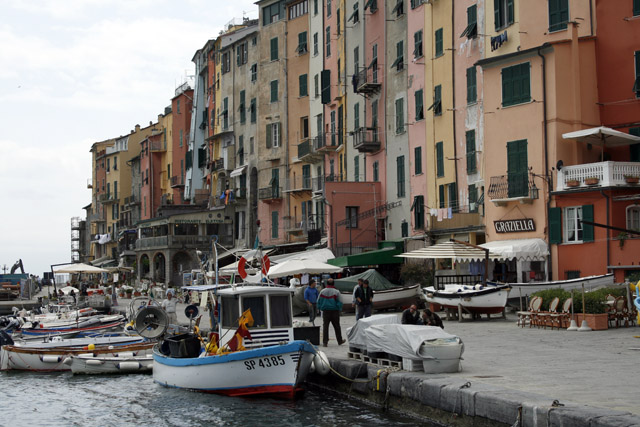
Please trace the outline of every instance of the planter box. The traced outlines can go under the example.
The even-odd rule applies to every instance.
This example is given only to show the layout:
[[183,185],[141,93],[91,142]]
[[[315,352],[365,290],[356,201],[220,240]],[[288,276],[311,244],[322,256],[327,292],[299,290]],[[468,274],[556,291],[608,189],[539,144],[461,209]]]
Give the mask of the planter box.
[[[593,330],[608,330],[608,316],[605,312],[600,314],[585,314],[584,317],[589,327]],[[574,318],[576,321],[578,327],[580,327],[582,323],[583,318],[583,314],[574,314]]]

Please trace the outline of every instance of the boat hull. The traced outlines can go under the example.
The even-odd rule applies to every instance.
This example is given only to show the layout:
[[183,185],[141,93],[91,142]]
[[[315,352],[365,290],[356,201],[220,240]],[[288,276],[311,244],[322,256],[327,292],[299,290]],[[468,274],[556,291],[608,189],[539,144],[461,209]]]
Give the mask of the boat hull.
[[232,396],[263,395],[276,395],[293,398],[301,389],[301,385],[308,373],[315,354],[314,348],[307,341],[293,341],[286,344],[242,351],[228,354],[191,358],[175,358],[166,356],[160,353],[157,346],[154,350],[154,362],[153,375],[154,381],[164,386]]
[[[418,283],[416,285],[379,291],[374,291],[373,304],[373,310],[396,309],[416,303],[421,299],[419,295],[420,289]],[[343,304],[343,311],[348,312],[352,312],[356,310],[352,307],[353,293],[351,292],[341,292],[340,298]]]
[[117,374],[140,373],[151,373],[153,365],[153,355],[151,353],[139,356],[134,356],[120,355],[116,356],[88,355],[72,355],[66,362],[69,366],[73,374]]
[[561,288],[568,291],[582,289],[583,283],[586,291],[594,288],[614,285],[614,273],[604,274],[605,275],[590,276],[582,278],[563,280],[559,281],[543,282],[517,283],[511,283],[507,284],[512,288],[511,298],[516,298],[521,295],[523,296],[530,295],[536,292],[549,289]]
[[469,312],[480,314],[491,314],[502,313],[506,305],[510,290],[509,285],[502,285],[498,286],[488,286],[481,289],[463,289],[466,287],[450,288],[443,290],[435,290],[430,287],[424,289],[424,298],[428,304],[438,304],[449,309],[457,309],[460,305]]

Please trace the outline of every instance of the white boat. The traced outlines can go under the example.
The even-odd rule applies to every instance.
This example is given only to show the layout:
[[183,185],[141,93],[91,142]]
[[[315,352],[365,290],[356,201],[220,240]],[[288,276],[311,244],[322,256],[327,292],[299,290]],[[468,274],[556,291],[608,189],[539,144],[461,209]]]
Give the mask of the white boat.
[[[608,273],[610,274],[587,276],[588,277],[555,281],[520,283],[507,283],[513,289],[512,298],[529,295],[542,290],[557,288],[561,288],[568,291],[582,289],[582,284],[588,290],[604,287],[614,286],[614,273]],[[490,281],[487,283],[496,285],[500,283]]]
[[153,365],[153,356],[151,353],[134,355],[133,352],[121,352],[115,355],[101,355],[92,353],[72,355],[67,357],[64,361],[70,368],[73,374],[114,374],[137,373],[151,373]]
[[423,289],[423,296],[426,302],[440,305],[449,309],[457,309],[460,305],[466,312],[481,314],[491,314],[503,312],[511,289],[509,285],[504,284],[500,285],[489,284],[472,286],[460,285],[446,285],[444,290],[437,290],[433,287],[427,287]]
[[[162,344],[154,347],[153,381],[165,386],[232,396],[259,395],[267,394],[294,397],[300,390],[316,354],[314,347],[306,341],[293,341],[292,307],[291,302],[293,289],[274,286],[250,286],[231,286],[217,291],[216,307],[220,314],[218,329],[220,340],[214,347],[207,347],[211,353],[201,347],[200,338],[192,334],[166,338]],[[160,309],[151,307],[142,311],[136,322],[136,329],[145,336],[145,310],[150,314]],[[148,323],[154,328],[161,316],[155,314]],[[239,335],[245,337],[237,347]]]

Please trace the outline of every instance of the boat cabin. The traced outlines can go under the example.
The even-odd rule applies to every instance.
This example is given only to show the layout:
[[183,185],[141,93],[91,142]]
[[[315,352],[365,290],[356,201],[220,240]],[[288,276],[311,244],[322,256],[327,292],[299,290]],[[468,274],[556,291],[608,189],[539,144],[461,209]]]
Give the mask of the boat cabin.
[[238,328],[238,320],[244,311],[251,308],[251,314],[254,320],[253,326],[248,327],[252,338],[245,338],[244,346],[248,349],[275,345],[293,340],[292,289],[273,286],[233,286],[218,291],[218,305],[220,312],[220,321],[219,330],[221,344],[227,344],[233,337],[235,332]]

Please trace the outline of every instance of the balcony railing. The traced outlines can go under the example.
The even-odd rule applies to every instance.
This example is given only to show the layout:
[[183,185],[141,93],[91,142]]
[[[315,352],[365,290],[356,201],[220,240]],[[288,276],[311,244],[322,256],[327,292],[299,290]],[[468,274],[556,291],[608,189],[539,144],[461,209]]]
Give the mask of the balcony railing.
[[166,151],[166,144],[162,141],[150,141],[149,145],[152,152],[161,152]]
[[353,147],[361,152],[374,152],[380,150],[381,143],[379,137],[379,129],[376,127],[369,127],[367,128],[360,128],[353,133]]
[[107,204],[119,202],[120,199],[119,199],[118,195],[110,193],[106,193],[99,195],[99,196],[98,201],[104,204]]
[[206,247],[210,244],[211,240],[210,236],[188,235],[179,235],[177,236],[162,236],[142,238],[136,240],[136,249],[169,248],[181,248],[183,247],[191,249],[198,247]]
[[311,191],[312,187],[312,182],[311,177],[305,176],[299,177],[301,176],[296,176],[295,178],[291,178],[286,181],[285,192]]
[[263,200],[264,201],[282,199],[282,187],[277,187],[271,186],[273,187],[260,188],[258,191],[258,196],[259,200]]
[[247,197],[247,189],[245,188],[236,188],[234,191],[234,195],[236,199],[245,200]]
[[324,176],[318,176],[320,177],[316,177],[312,178],[312,191],[315,193],[320,193],[324,192]]
[[173,188],[177,187],[181,187],[185,185],[184,182],[184,177],[182,176],[172,176],[171,179],[171,187]]
[[354,79],[353,84],[355,92],[367,94],[375,92],[380,89],[381,85],[378,81],[378,65],[374,62],[371,66],[364,69],[359,72]]
[[528,172],[518,172],[500,176],[491,177],[489,188],[487,192],[488,196],[494,204],[499,205],[503,204],[509,201],[517,200],[523,203],[529,203],[538,198],[538,190],[533,180],[533,175]]
[[213,170],[217,171],[224,170],[224,160],[225,159],[221,158],[216,160],[213,162]]
[[306,138],[298,145],[298,159],[305,162],[312,163],[319,161],[323,158],[323,154],[318,152],[315,147],[314,141],[312,139]]
[[[626,181],[625,177],[640,177],[640,163],[634,162],[618,162],[608,161],[604,162],[567,166],[559,170],[556,186],[556,190],[560,191],[577,188],[594,187],[639,186],[636,184],[631,184]],[[589,185],[584,181],[595,182],[595,184]],[[588,180],[588,178],[597,178],[597,180]]]

